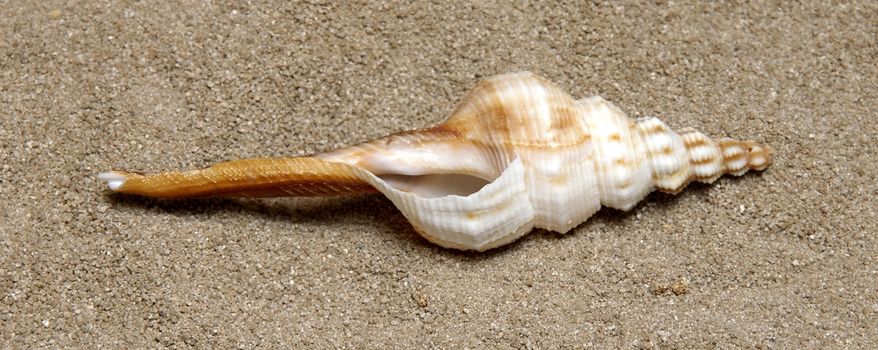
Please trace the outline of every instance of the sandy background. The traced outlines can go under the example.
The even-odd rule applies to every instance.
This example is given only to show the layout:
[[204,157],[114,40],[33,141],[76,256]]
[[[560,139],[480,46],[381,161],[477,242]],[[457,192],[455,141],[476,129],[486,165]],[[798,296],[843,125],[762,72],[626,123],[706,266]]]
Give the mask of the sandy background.
[[[247,348],[274,346],[464,348],[554,348],[558,347],[727,348],[874,348],[878,342],[878,126],[878,7],[875,2],[792,5],[655,3],[536,5],[378,4],[199,2],[84,2],[0,1],[0,343],[2,348],[108,347]],[[655,193],[628,214],[606,209],[567,235],[538,231],[507,247],[482,254],[448,251],[421,240],[391,203],[378,195],[325,199],[159,201],[111,196],[93,175],[112,168],[149,171],[197,167],[233,158],[311,153],[441,121],[481,76],[529,69],[552,80],[577,97],[600,94],[634,116],[656,114],[673,127],[693,126],[710,134],[762,140],[777,149],[776,164],[765,173],[693,187],[676,197]]]

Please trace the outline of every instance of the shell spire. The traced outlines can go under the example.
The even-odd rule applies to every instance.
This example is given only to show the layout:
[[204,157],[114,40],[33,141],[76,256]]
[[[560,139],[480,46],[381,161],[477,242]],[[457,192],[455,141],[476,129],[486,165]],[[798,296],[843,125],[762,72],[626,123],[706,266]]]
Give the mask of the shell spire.
[[715,140],[689,127],[676,132],[656,118],[629,119],[619,108],[597,96],[575,100],[549,81],[527,72],[494,76],[478,84],[463,100],[444,123],[435,127],[398,133],[350,147],[306,157],[234,160],[198,170],[147,175],[116,171],[98,175],[116,192],[167,198],[222,196],[272,197],[279,196],[319,196],[380,191],[390,199],[423,237],[441,246],[458,249],[484,250],[507,244],[537,227],[564,233],[586,220],[603,206],[629,210],[653,190],[677,194],[692,181],[711,183],[724,174],[741,175],[750,170],[763,170],[771,164],[773,149],[753,141]]

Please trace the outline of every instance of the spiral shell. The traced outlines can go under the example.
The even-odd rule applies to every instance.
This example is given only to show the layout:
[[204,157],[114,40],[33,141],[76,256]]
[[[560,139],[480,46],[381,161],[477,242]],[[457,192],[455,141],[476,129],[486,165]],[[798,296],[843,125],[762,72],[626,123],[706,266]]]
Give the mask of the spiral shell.
[[749,170],[763,170],[771,163],[772,149],[754,142],[723,139],[715,141],[692,128],[675,132],[655,117],[630,120],[620,109],[598,96],[575,100],[552,83],[529,72],[492,76],[473,89],[443,124],[430,128],[403,132],[342,149],[305,157],[230,161],[199,170],[144,175],[115,171],[99,175],[117,192],[159,197],[247,196],[251,197],[328,195],[377,191],[388,197],[423,237],[441,246],[459,249],[485,250],[511,242],[537,227],[564,233],[586,220],[603,206],[627,211],[653,190],[677,194],[691,181],[711,183],[724,174],[741,175]]

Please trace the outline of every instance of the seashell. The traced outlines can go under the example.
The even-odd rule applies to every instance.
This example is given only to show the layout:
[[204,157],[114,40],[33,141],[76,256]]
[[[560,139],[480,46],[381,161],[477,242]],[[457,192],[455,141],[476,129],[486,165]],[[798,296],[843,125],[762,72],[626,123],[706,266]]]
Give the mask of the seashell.
[[528,72],[499,75],[484,80],[468,94],[445,122],[435,127],[402,132],[346,148],[305,157],[233,160],[197,170],[146,175],[117,171],[100,174],[113,191],[146,196],[171,198],[221,196],[269,197],[280,196],[320,196],[379,191],[388,197],[424,238],[443,247],[480,251],[504,245],[531,231],[535,227],[565,233],[597,212],[602,205],[628,211],[653,190],[677,194],[691,181],[711,183],[724,174],[741,175],[749,170],[763,170],[772,163],[772,149],[752,141],[714,140],[691,128],[675,132],[654,116],[631,121],[619,108],[597,96],[576,100],[545,79]]

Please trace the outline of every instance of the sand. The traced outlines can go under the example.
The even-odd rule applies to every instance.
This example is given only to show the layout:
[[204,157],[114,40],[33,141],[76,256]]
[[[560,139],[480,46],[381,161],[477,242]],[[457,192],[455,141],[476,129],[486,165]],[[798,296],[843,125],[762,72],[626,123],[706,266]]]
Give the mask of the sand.
[[[2,5],[0,44],[0,348],[331,348],[874,348],[878,342],[878,126],[878,7],[875,2],[785,4],[693,4],[678,1],[515,5],[446,3],[364,4],[213,1],[167,5],[162,2],[65,2],[11,1]],[[657,115],[674,128],[695,127],[710,135],[760,140],[777,149],[775,164],[765,172],[691,187],[681,195],[652,194],[629,213],[605,209],[566,235],[538,230],[509,246],[484,253],[462,253],[439,248],[419,237],[389,201],[379,196],[309,199],[162,201],[111,195],[94,175],[110,169],[152,171],[199,167],[227,159],[312,153],[440,122],[481,77],[520,70],[533,70],[578,97],[600,94],[634,116]]]

